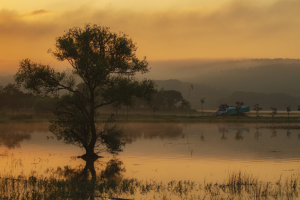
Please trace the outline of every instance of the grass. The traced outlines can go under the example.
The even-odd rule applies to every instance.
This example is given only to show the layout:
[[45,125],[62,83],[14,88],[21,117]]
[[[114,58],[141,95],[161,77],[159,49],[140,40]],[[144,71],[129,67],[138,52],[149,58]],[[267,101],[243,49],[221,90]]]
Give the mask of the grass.
[[259,181],[257,177],[247,173],[241,173],[240,171],[230,173],[227,181],[221,184],[215,183],[206,183],[202,184],[190,181],[171,181],[166,184],[155,180],[141,181],[134,179],[128,179],[124,178],[118,179],[108,179],[97,177],[97,179],[87,180],[61,179],[49,178],[30,176],[26,178],[2,177],[0,180],[0,195],[1,199],[88,199],[97,197],[101,199],[120,199],[124,198],[129,199],[136,198],[141,199],[148,198],[167,199],[289,199],[298,198],[299,192],[299,175],[293,175],[284,181],[280,179],[276,183],[264,182]]

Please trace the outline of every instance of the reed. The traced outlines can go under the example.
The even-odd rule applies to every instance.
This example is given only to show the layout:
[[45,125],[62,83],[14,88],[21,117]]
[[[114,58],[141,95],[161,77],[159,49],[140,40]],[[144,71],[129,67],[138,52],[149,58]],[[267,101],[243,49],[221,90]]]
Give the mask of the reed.
[[139,199],[211,199],[294,199],[299,197],[299,174],[293,174],[284,181],[281,178],[274,183],[258,181],[258,178],[249,173],[239,171],[229,173],[228,178],[223,184],[215,183],[206,183],[202,184],[190,181],[171,181],[167,183],[159,182],[155,180],[145,181],[140,181],[136,179],[128,179],[124,178],[118,179],[107,179],[99,177],[89,180],[63,179],[58,177],[58,173],[50,177],[44,177],[31,175],[27,177],[14,177],[10,176],[0,178],[0,195],[1,199],[92,199],[96,198],[101,199],[132,199],[136,197]]

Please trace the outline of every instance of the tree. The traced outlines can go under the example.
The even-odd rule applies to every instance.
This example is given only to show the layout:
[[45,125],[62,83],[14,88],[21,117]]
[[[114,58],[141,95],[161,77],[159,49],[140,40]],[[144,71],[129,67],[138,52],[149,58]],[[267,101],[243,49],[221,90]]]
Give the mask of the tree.
[[236,101],[236,111],[238,116],[243,114],[242,113],[240,110],[244,104],[242,101],[238,101],[237,103]]
[[[181,101],[182,113],[183,116],[183,109],[185,108],[191,108],[191,106],[190,102],[186,101],[188,100],[182,99]],[[186,115],[186,109],[185,110],[185,117]]]
[[180,102],[183,98],[181,92],[174,90],[164,90],[162,87],[156,95],[155,93],[153,104],[153,106],[160,108],[162,108],[164,107],[169,109],[170,110],[176,106],[176,104]]
[[205,97],[201,98],[200,100],[202,107],[202,118],[203,116],[203,105],[205,102]]
[[[94,151],[96,146],[96,142],[100,142],[104,150],[113,153],[120,151],[125,144],[121,136],[122,132],[114,123],[113,117],[108,118],[104,125],[101,125],[98,119],[99,113],[99,109],[103,106],[111,104],[117,101],[124,102],[130,102],[136,97],[150,101],[155,90],[153,81],[144,79],[140,82],[135,80],[134,76],[136,72],[145,73],[149,71],[148,64],[146,58],[139,60],[136,56],[137,47],[127,35],[121,33],[117,34],[110,31],[109,28],[89,24],[82,28],[76,27],[68,30],[63,36],[56,38],[55,50],[47,51],[60,61],[68,61],[72,69],[61,72],[58,71],[48,65],[37,64],[27,59],[21,61],[19,70],[15,76],[16,82],[22,85],[27,89],[33,92],[33,94],[42,96],[49,95],[55,95],[60,90],[65,90],[69,92],[57,99],[53,109],[55,120],[52,120],[49,128],[52,133],[56,135],[58,139],[63,139],[65,143],[77,145],[86,149],[86,156],[97,156]],[[82,83],[80,87],[76,87],[78,80]]]
[[165,95],[164,94],[165,98],[165,102],[168,108],[170,109],[174,108],[177,103],[181,101],[181,99],[183,99],[181,92],[174,90],[166,90],[164,91]]
[[259,108],[259,104],[255,104],[254,107],[255,112],[256,110],[256,117],[258,118],[259,117],[258,112],[263,109],[260,107]]
[[272,118],[272,122],[273,124],[273,120],[275,116],[277,113],[277,108],[275,108],[271,107],[272,113],[271,111]]
[[286,107],[286,108],[288,115],[288,122],[289,120],[289,114],[291,110],[291,106],[290,105]]
[[9,82],[9,84],[4,87],[3,86],[2,93],[3,105],[8,108],[12,110],[12,115],[14,115],[15,111],[20,110],[18,109],[26,105],[23,104],[25,104],[29,101],[26,100],[29,99],[29,94],[26,94],[21,91],[19,86],[15,84],[10,84]]

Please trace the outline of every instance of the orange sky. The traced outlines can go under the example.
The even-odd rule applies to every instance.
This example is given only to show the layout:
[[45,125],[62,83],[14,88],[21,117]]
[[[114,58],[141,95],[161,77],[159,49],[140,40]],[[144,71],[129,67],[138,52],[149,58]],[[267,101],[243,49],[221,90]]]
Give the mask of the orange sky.
[[137,54],[141,58],[146,55],[149,61],[156,60],[192,59],[239,58],[300,58],[300,0],[266,0],[262,1],[254,0],[233,1],[229,0],[156,0],[148,1],[130,0],[74,1],[68,0],[60,1],[56,0],[48,1],[26,0],[1,0],[0,9],[0,75],[8,73],[15,73],[18,68],[19,59],[29,58],[33,61],[56,66],[66,66],[68,63],[58,63],[47,52],[48,48],[53,48],[55,37],[63,35],[63,31],[76,26],[82,26],[86,23],[94,23],[109,27],[116,32],[122,31],[129,35],[138,46]]

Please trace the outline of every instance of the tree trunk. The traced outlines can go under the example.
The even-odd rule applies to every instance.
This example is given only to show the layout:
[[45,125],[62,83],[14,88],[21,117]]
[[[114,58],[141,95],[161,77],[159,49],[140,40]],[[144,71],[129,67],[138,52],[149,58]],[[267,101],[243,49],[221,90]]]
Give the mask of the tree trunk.
[[86,153],[86,155],[89,156],[95,156],[96,155],[94,151],[94,147],[91,146],[93,145],[89,145],[86,149],[85,147]]

